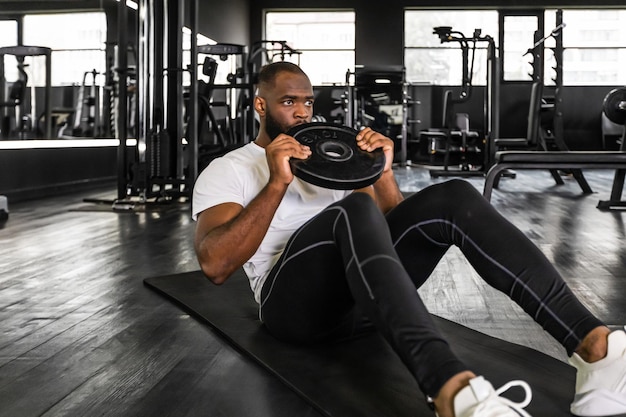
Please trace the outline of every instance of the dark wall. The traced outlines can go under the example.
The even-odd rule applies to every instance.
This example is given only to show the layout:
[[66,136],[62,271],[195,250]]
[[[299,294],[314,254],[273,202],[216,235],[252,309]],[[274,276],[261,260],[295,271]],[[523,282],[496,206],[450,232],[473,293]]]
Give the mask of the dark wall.
[[[356,9],[356,21],[355,30],[356,34],[355,45],[355,61],[356,65],[373,66],[382,64],[389,65],[403,65],[403,32],[404,10],[400,7],[384,7],[376,12],[369,2],[362,2]],[[381,36],[382,31],[385,35]]]
[[564,138],[567,144],[572,150],[593,150],[602,149],[601,118],[603,100],[608,93],[615,87],[606,86],[598,87],[589,87],[582,86],[578,87],[563,87]]
[[227,1],[213,0],[199,0],[199,23],[198,28],[201,33],[221,43],[247,44],[250,38],[250,19],[249,0],[231,0]]
[[72,191],[97,183],[114,181],[116,174],[116,147],[96,148],[66,148],[0,150],[0,194],[7,196],[10,201],[26,200],[48,196],[58,193]]
[[[603,100],[607,93],[616,87],[610,86],[564,86],[562,90],[562,108],[564,131],[564,141],[571,150],[602,150],[601,116]],[[500,129],[500,136],[505,138],[518,137],[524,137],[527,124],[528,110],[530,98],[530,85],[526,83],[512,83],[501,86],[502,93],[500,99],[501,110],[500,115],[501,124]],[[550,100],[554,95],[554,88],[545,87],[543,96]]]

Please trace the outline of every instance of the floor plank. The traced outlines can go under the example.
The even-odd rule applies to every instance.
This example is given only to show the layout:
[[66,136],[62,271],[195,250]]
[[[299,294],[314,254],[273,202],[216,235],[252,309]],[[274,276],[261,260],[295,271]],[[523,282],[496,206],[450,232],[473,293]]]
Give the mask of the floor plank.
[[[152,415],[193,416],[320,416],[316,410],[183,311],[143,286],[142,279],[151,276],[197,270],[192,241],[194,224],[187,203],[141,212],[116,212],[84,203],[83,198],[106,199],[114,195],[113,186],[84,193],[10,204],[10,219],[0,227],[0,405],[0,416]],[[516,179],[504,179],[492,198],[494,206],[529,236],[549,257],[578,296],[595,313],[610,324],[626,323],[626,308],[622,300],[626,290],[626,264],[624,214],[620,212],[603,212],[595,208],[598,200],[608,198],[613,176],[611,171],[592,171],[585,174],[595,194],[583,196],[575,181],[568,179],[564,186],[555,186],[549,172],[519,172]],[[565,361],[564,351],[549,336],[503,295],[486,286],[457,249],[451,249],[420,292],[431,312],[500,338],[530,346]],[[396,167],[396,175],[403,191],[409,193],[445,179],[431,179],[427,171],[418,167]],[[483,178],[467,179],[482,191]]]

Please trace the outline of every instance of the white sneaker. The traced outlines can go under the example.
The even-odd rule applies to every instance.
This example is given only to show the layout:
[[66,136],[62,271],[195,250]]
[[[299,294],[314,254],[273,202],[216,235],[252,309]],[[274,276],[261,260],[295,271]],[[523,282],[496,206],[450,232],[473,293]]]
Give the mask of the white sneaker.
[[[511,381],[496,391],[490,382],[486,381],[481,375],[470,380],[470,385],[464,388],[455,395],[454,402],[455,417],[529,417],[531,416],[522,409],[530,403],[532,396],[531,389],[527,383],[523,381]],[[517,403],[498,395],[515,386],[520,386],[525,390],[526,398],[523,402]]]
[[608,334],[608,349],[607,356],[599,361],[592,363],[588,363],[574,353],[568,362],[577,369],[576,384],[576,394],[570,408],[572,414],[582,417],[615,416],[626,415],[626,334],[622,329]]

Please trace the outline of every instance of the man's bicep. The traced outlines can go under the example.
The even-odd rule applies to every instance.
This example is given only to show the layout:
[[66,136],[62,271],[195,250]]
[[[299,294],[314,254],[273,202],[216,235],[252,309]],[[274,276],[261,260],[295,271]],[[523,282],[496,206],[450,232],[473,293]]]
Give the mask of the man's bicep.
[[204,210],[198,214],[195,235],[196,244],[197,244],[214,229],[225,224],[233,219],[243,210],[242,206],[236,203],[222,203]]

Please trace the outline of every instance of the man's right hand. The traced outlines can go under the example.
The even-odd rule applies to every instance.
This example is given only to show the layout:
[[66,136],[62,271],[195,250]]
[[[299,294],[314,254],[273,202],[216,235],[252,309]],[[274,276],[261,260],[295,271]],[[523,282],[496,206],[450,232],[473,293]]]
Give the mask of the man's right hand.
[[310,157],[311,151],[309,147],[301,144],[294,138],[285,134],[280,134],[265,148],[266,152],[266,156],[270,173],[270,183],[275,182],[287,186],[292,182],[294,177],[289,162],[290,158],[302,159],[306,159]]

